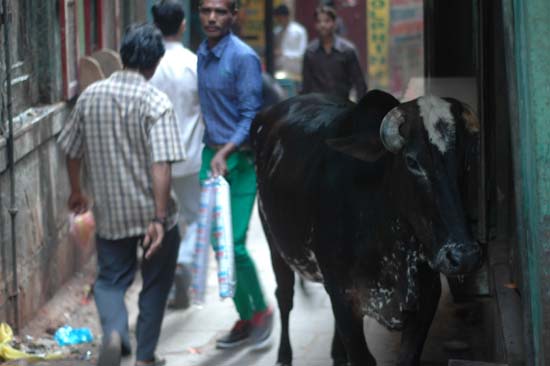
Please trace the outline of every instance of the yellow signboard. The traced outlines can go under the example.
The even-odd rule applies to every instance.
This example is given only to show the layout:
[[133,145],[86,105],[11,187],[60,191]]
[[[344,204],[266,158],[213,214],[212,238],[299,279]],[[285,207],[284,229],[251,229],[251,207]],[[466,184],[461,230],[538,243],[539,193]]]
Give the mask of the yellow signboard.
[[242,26],[241,33],[241,38],[257,51],[262,56],[265,48],[265,32],[264,28],[265,16],[265,0],[242,0],[240,3],[241,10],[239,13],[239,23],[240,21]]
[[389,86],[389,55],[390,5],[390,0],[367,0],[367,28],[368,64],[369,86],[378,88],[387,89]]

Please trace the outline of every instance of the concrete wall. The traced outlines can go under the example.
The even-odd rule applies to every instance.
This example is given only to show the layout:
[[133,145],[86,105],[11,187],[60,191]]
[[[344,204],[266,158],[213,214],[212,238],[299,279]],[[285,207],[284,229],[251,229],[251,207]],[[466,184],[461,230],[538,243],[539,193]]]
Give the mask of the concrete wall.
[[[15,190],[17,214],[16,221],[17,260],[19,290],[19,303],[18,310],[22,325],[29,321],[39,307],[52,297],[62,284],[73,275],[75,271],[92,257],[92,247],[85,253],[67,238],[68,231],[66,201],[69,192],[68,179],[65,169],[64,156],[58,148],[55,140],[70,109],[64,102],[47,107],[31,109],[16,131],[15,144]],[[0,136],[0,321],[14,322],[13,305],[9,300],[9,294],[12,290],[12,250],[10,209],[10,180],[7,160],[6,141]]]

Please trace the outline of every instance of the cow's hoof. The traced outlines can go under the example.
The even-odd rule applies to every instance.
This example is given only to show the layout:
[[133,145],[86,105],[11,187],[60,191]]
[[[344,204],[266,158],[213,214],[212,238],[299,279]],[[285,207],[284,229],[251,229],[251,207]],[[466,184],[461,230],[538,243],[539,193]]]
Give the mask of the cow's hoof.
[[292,364],[290,363],[283,363],[279,362],[274,365],[276,366],[292,366]]

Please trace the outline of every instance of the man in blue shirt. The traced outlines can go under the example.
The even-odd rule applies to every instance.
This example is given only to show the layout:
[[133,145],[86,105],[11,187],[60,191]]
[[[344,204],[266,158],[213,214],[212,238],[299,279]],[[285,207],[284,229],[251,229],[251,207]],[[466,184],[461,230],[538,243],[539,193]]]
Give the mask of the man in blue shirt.
[[237,12],[236,0],[203,0],[200,4],[200,20],[207,37],[198,50],[198,75],[199,97],[205,125],[204,147],[200,175],[201,182],[208,179],[209,175],[216,176],[224,175],[230,186],[233,234],[234,240],[236,278],[237,282],[234,301],[239,317],[231,331],[217,341],[217,348],[231,348],[252,341],[255,348],[261,348],[269,339],[273,324],[273,310],[266,304],[254,263],[246,248],[246,236],[256,193],[256,180],[252,152],[248,146],[249,129],[252,121],[262,104],[262,84],[260,60],[254,51],[230,31]]

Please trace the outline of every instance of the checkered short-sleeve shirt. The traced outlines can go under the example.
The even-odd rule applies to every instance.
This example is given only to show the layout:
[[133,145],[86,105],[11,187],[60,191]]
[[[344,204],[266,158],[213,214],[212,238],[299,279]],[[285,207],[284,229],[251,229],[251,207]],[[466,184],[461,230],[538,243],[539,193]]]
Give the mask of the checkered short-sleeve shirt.
[[[155,212],[151,167],[154,162],[174,162],[186,159],[184,148],[180,142],[177,122],[171,103],[166,95],[147,82],[139,73],[128,71],[119,71],[107,79],[96,83],[87,88],[79,98],[58,139],[61,148],[70,158],[80,158],[84,160],[89,185],[93,195],[97,232],[100,237],[111,240],[143,235]],[[168,207],[168,226],[172,227],[177,222],[177,202],[172,191]]]

